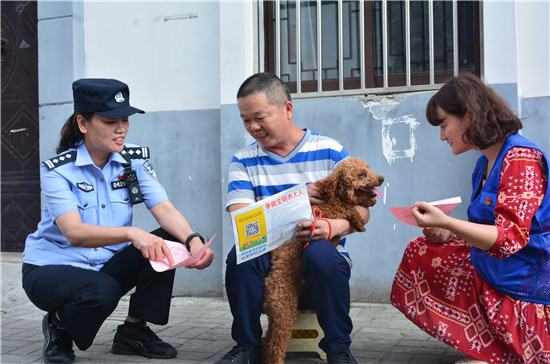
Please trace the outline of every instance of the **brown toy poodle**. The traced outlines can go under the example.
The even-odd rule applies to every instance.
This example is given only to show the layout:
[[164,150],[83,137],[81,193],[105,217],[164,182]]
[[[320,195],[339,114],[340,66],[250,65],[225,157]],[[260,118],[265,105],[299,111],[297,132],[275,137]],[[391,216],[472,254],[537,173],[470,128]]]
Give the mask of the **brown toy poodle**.
[[[263,311],[268,317],[268,327],[265,335],[262,339],[262,364],[280,364],[284,363],[287,342],[291,337],[292,331],[296,321],[298,302],[299,296],[305,285],[301,272],[302,258],[304,247],[300,242],[294,241],[271,251],[271,269],[265,280]],[[375,188],[383,183],[385,178],[373,172],[365,161],[359,158],[349,158],[339,163],[334,171],[326,178],[317,182],[324,203],[313,207],[321,209],[323,218],[340,219],[347,219],[356,231],[365,231],[364,227],[366,223],[354,207],[358,205],[366,207],[373,206],[376,202],[376,197],[382,197],[381,192]],[[341,236],[335,236],[330,239],[332,244],[337,246]]]

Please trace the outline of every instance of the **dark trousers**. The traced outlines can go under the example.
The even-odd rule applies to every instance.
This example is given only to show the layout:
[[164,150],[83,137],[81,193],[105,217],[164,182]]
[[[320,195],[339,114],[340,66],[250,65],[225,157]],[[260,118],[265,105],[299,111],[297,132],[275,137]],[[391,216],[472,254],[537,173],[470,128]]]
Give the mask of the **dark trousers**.
[[[79,349],[84,350],[90,347],[101,325],[114,310],[122,296],[135,287],[135,292],[131,295],[128,315],[152,323],[163,325],[168,322],[169,313],[175,270],[170,270],[160,273],[153,270],[149,262],[134,245],[130,245],[117,253],[98,271],[88,270],[67,265],[55,265],[37,266],[23,263],[23,287],[30,300],[40,309],[50,312],[57,312],[62,323]],[[156,235],[163,235],[154,231]]]
[[[319,345],[325,352],[336,351],[340,344],[351,344],[350,336],[353,326],[349,316],[350,302],[350,294],[349,283],[351,268],[348,262],[341,256],[333,245],[327,241],[319,240],[311,243],[304,252],[302,267],[302,274],[306,278],[309,290],[306,294],[312,306],[316,310],[319,323],[325,334]],[[260,351],[262,331],[260,320],[264,295],[264,280],[270,270],[270,254],[265,254],[255,259],[236,265],[235,246],[227,256],[226,281],[226,288],[231,311],[233,315],[232,337],[239,345],[251,346]]]

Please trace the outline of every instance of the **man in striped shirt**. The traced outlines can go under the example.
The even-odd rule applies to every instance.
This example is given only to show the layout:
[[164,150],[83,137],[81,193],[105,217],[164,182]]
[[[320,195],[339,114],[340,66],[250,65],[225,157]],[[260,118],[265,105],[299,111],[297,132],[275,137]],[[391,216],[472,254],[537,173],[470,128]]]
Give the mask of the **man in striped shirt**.
[[[248,78],[241,86],[237,94],[238,106],[245,129],[256,141],[235,154],[230,165],[227,210],[231,212],[299,184],[306,183],[311,204],[321,203],[315,182],[329,175],[338,162],[349,157],[348,152],[337,141],[306,129],[302,130],[295,125],[292,118],[293,107],[288,89],[274,74],[260,73]],[[317,313],[319,323],[325,335],[319,345],[326,352],[329,364],[348,363],[357,363],[350,351],[352,322],[349,316],[350,299],[349,280],[351,272],[351,261],[344,248],[345,238],[336,249],[328,240],[333,236],[345,236],[355,231],[345,219],[329,219],[329,221],[318,220],[313,237],[314,242],[304,251],[302,273],[308,283],[308,291],[302,301],[309,301]],[[217,363],[260,363],[261,340],[262,330],[260,320],[264,295],[264,280],[269,272],[270,264],[269,253],[237,265],[235,246],[227,256],[226,289],[233,317],[232,336],[237,345]],[[309,238],[314,221],[305,221],[298,224],[297,239],[305,243]],[[357,206],[358,210],[367,222],[370,216],[369,209]]]

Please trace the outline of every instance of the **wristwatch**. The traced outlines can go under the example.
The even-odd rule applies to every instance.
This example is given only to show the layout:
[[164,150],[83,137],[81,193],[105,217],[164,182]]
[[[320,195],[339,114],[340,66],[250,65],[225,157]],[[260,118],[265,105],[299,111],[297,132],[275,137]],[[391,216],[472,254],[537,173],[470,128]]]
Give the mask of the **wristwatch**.
[[195,233],[190,234],[186,239],[184,244],[188,251],[190,252],[190,242],[193,238],[198,237],[202,241],[203,245],[205,241],[204,239],[200,234],[195,232]]

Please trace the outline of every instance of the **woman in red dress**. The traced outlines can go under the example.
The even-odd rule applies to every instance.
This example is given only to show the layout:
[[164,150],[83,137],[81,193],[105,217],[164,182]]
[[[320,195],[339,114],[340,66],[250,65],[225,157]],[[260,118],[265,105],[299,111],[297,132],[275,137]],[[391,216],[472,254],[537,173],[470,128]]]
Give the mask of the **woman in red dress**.
[[413,322],[430,335],[467,355],[457,363],[550,363],[550,202],[548,182],[548,159],[541,149],[517,133],[523,124],[496,93],[473,75],[463,74],[450,80],[429,101],[426,112],[427,118],[432,125],[440,127],[440,139],[448,142],[454,155],[474,149],[482,152],[472,175],[473,191],[468,209],[468,221],[453,218],[425,202],[416,202],[413,214],[424,235],[409,242],[395,277],[390,301]]

